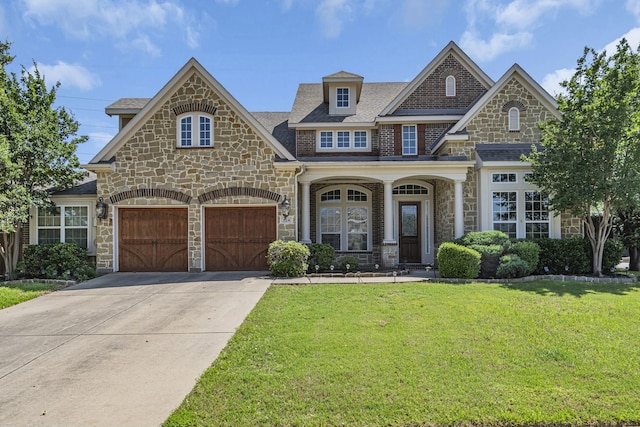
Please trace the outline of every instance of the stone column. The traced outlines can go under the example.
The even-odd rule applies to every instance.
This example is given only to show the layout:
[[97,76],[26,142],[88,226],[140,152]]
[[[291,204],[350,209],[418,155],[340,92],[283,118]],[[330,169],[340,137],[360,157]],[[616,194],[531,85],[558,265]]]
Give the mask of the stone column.
[[300,242],[303,243],[308,244],[312,243],[310,237],[310,182],[301,182],[302,189],[301,194],[301,238]]
[[383,244],[387,245],[396,243],[393,234],[393,181],[384,181],[384,219],[383,217],[384,229]]
[[455,225],[454,230],[455,238],[461,237],[464,233],[464,220],[463,197],[463,181],[459,180],[456,180],[454,186],[454,223]]

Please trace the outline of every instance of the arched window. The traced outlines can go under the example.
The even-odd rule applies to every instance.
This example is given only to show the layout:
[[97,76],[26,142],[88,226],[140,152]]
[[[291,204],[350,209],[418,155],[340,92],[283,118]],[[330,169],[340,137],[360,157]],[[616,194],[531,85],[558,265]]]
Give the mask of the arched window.
[[446,78],[446,96],[448,97],[452,97],[456,96],[456,80],[454,76],[451,75]]
[[191,112],[178,117],[177,122],[177,146],[182,148],[193,147],[213,147],[213,117],[207,113],[195,112]]
[[370,251],[371,239],[370,227],[371,193],[362,188],[342,186],[321,190],[318,195],[318,242],[332,245],[336,251]]
[[508,127],[509,131],[519,131],[520,129],[520,110],[516,107],[511,107],[508,112]]

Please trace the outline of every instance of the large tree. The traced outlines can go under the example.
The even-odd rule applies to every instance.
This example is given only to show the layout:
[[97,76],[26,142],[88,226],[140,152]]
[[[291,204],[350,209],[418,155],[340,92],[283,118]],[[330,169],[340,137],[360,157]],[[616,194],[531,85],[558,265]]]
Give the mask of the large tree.
[[29,71],[22,65],[20,75],[6,70],[14,58],[9,55],[10,43],[0,43],[0,256],[4,263],[5,271],[10,273],[15,269],[19,255],[23,227],[28,221],[31,207],[51,207],[50,188],[63,189],[70,187],[84,175],[79,169],[79,162],[75,153],[78,144],[86,141],[87,136],[77,137],[78,123],[69,112],[62,107],[55,107],[56,93],[60,85],[59,81],[49,89],[34,62],[33,71]]
[[551,119],[541,123],[543,149],[533,151],[527,160],[531,162],[533,170],[532,182],[539,186],[549,197],[550,208],[557,213],[566,211],[583,219],[584,228],[593,250],[593,274],[601,275],[604,245],[612,230],[612,221],[615,210],[632,204],[640,188],[640,84],[639,53],[631,49],[627,41],[623,39],[617,46],[616,52],[611,55],[586,47],[572,78],[562,83],[567,93],[558,96],[558,106],[563,119]]

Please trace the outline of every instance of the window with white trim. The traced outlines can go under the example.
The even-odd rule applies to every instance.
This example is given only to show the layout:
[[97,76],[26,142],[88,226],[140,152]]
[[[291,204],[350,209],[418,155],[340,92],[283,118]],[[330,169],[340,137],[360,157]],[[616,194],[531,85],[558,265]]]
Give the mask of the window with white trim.
[[70,243],[74,243],[81,247],[86,249],[88,245],[89,217],[89,206],[63,206],[59,205],[53,210],[39,208],[37,218],[37,244],[53,244],[63,242]]
[[350,88],[347,87],[343,88],[337,88],[336,91],[336,107],[339,108],[349,108],[349,89]]
[[342,187],[326,191],[319,195],[318,207],[318,220],[319,242],[332,245],[336,251],[368,251],[370,246],[370,224],[371,198],[369,193],[356,188]]
[[511,107],[508,112],[508,125],[509,131],[520,131],[520,110],[516,107]]
[[353,151],[369,151],[369,131],[331,130],[329,131],[319,131],[318,136],[317,151],[344,151],[348,150]]
[[517,192],[513,191],[494,191],[492,194],[492,206],[493,230],[498,230],[504,232],[511,238],[517,238]]
[[549,220],[550,220],[547,196],[537,191],[525,191],[525,205],[524,209],[525,217],[525,237],[528,239],[536,239],[549,237],[550,227]]
[[417,155],[417,125],[402,125],[402,155]]
[[456,80],[454,76],[450,75],[446,78],[445,82],[446,90],[446,96],[448,97],[452,97],[456,96]]
[[189,114],[178,116],[178,127],[177,146],[181,148],[200,147],[209,147],[213,146],[213,118],[207,114],[202,113],[198,114]]

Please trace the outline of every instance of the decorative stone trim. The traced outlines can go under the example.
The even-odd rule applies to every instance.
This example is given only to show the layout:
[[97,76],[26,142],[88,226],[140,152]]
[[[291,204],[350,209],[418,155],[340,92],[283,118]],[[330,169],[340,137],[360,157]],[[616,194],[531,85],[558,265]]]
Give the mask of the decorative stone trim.
[[217,112],[217,107],[209,104],[203,103],[189,103],[185,104],[179,105],[173,108],[173,111],[176,116],[189,112],[195,112],[195,111],[207,113],[213,115]]
[[229,188],[217,189],[201,194],[198,198],[200,203],[230,196],[246,196],[263,198],[279,202],[285,198],[282,195],[268,190],[248,187],[227,187]]
[[526,106],[521,102],[512,100],[505,103],[502,108],[502,112],[508,112],[510,108],[514,107],[518,109],[521,113],[527,110]]
[[184,193],[175,190],[163,189],[149,188],[147,189],[138,189],[121,192],[110,197],[109,199],[112,204],[125,200],[135,198],[154,197],[163,198],[167,198],[181,202],[186,204],[190,204],[192,200],[192,197]]

